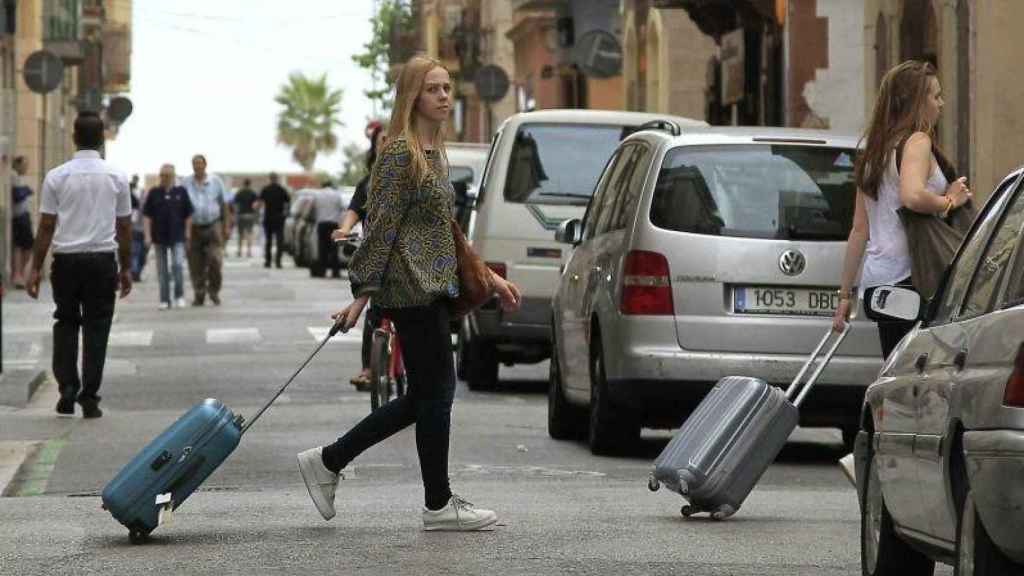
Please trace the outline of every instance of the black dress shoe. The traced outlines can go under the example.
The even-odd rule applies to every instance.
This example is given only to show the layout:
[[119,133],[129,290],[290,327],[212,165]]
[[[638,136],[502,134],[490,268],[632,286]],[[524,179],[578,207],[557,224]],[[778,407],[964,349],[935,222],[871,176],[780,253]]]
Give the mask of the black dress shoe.
[[90,419],[99,418],[103,416],[103,413],[96,402],[79,402],[83,409],[83,418]]
[[57,403],[56,408],[56,413],[60,416],[73,416],[75,412],[74,400],[61,398]]
[[208,296],[210,296],[211,301],[215,306],[219,306],[221,305],[221,301],[218,294],[214,294],[212,293]]

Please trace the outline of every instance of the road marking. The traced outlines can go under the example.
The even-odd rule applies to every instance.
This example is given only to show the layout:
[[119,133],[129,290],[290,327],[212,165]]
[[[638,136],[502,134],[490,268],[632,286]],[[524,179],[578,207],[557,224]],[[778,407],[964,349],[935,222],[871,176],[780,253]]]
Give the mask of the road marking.
[[53,471],[58,457],[61,451],[67,443],[67,437],[56,437],[48,440],[41,445],[36,452],[23,463],[14,478],[5,491],[7,495],[16,497],[37,496],[45,493],[50,475]]
[[[330,341],[334,343],[362,343],[362,330],[355,327],[344,334],[340,333],[334,336]],[[317,342],[321,342],[328,334],[330,327],[317,326],[315,327],[307,327],[307,330]]]
[[206,342],[210,344],[247,344],[260,342],[262,339],[258,328],[233,328],[229,329],[206,329]]
[[151,329],[146,331],[135,331],[111,332],[108,344],[109,346],[132,347],[150,347],[152,343],[153,333]]

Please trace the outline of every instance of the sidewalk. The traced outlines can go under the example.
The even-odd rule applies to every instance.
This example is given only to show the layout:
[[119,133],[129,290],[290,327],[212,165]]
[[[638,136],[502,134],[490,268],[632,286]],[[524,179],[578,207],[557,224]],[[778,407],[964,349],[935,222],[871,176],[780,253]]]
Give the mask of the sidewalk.
[[2,374],[0,378],[0,407],[25,407],[34,391],[41,383],[49,364],[49,352],[51,343],[53,305],[49,282],[42,285],[38,301],[31,299],[24,290],[9,290],[3,299],[2,319],[0,326],[2,333]]

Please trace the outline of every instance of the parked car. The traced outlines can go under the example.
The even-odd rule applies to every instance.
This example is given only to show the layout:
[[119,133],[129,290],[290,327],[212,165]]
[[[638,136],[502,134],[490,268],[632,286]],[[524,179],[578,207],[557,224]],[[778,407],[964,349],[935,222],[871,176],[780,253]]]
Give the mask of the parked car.
[[910,576],[932,574],[934,561],[956,565],[956,574],[986,576],[1024,574],[1024,488],[1020,480],[1024,466],[1024,197],[1021,168],[1001,182],[982,210],[945,275],[942,285],[924,311],[922,321],[901,341],[866,394],[855,455],[857,484],[862,506],[861,536],[863,573],[874,576],[891,575]]
[[[857,137],[800,129],[694,127],[644,130],[626,139],[616,149],[602,175],[584,216],[563,222],[557,237],[573,247],[550,308],[553,346],[549,396],[549,434],[556,439],[586,437],[594,453],[609,453],[629,445],[639,437],[641,427],[677,428],[720,378],[732,375],[756,376],[774,384],[788,384],[831,324],[847,237],[852,224],[855,193],[853,168]],[[880,348],[874,323],[858,320],[801,409],[801,425],[839,427],[852,447],[864,391],[879,369]]]
[[521,307],[515,312],[504,312],[493,302],[467,316],[459,333],[457,372],[474,389],[492,388],[497,382],[499,363],[537,363],[550,356],[550,305],[561,267],[568,258],[568,250],[554,241],[553,234],[560,221],[582,215],[604,165],[621,140],[648,122],[671,122],[680,126],[706,126],[704,122],[666,115],[588,110],[549,110],[515,114],[503,123],[493,139],[479,193],[471,238],[475,251],[499,274],[517,283],[522,293]]
[[300,253],[301,246],[297,239],[302,237],[301,230],[307,223],[307,213],[313,200],[312,195],[315,191],[311,189],[299,189],[292,194],[289,211],[283,227],[282,242],[283,250],[292,255],[297,266],[305,266],[305,256]]
[[449,166],[449,177],[456,191],[455,218],[467,236],[471,234],[473,220],[473,213],[478,189],[486,163],[489,146],[483,143],[446,142],[446,150]]

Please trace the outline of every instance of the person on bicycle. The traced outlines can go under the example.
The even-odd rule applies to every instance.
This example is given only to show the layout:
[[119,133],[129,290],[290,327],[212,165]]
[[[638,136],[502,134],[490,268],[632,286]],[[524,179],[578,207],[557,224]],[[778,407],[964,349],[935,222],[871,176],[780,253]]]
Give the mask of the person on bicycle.
[[[495,512],[476,507],[450,490],[448,474],[448,458],[452,407],[456,382],[450,344],[450,305],[459,294],[459,277],[451,222],[454,192],[447,175],[443,135],[452,104],[450,74],[438,60],[423,56],[414,56],[404,65],[399,76],[387,143],[372,171],[365,239],[353,256],[349,274],[355,301],[332,316],[347,329],[355,325],[370,298],[394,324],[401,344],[409,391],[369,414],[333,444],[307,450],[297,455],[300,472],[317,510],[328,521],[335,515],[334,497],[341,470],[365,450],[415,422],[416,442],[425,494],[422,518],[424,530],[478,530],[492,527],[497,520]],[[505,310],[516,310],[520,295],[515,285],[492,273],[494,290]]]
[[[352,199],[342,216],[338,229],[334,231],[332,238],[336,241],[340,241],[348,237],[355,225],[365,220],[366,216],[366,202],[370,176],[378,154],[383,148],[386,137],[387,126],[376,121],[369,129],[370,148],[366,156],[366,164],[367,174],[358,182]],[[373,331],[379,326],[379,314],[377,308],[371,305],[367,312],[364,322],[361,356],[361,372],[349,380],[358,390],[364,391],[368,390],[370,385],[370,375],[369,366]]]

